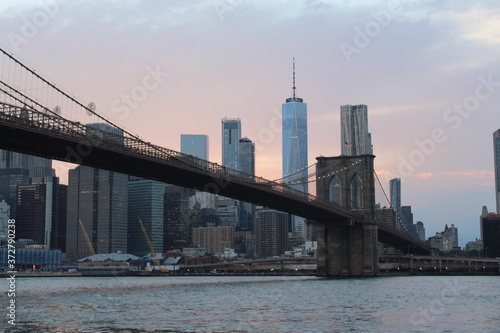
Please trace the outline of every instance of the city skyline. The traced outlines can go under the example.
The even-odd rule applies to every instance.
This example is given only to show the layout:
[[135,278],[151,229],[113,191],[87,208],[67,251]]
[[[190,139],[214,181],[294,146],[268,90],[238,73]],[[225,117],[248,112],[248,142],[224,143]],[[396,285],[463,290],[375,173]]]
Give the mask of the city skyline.
[[[96,102],[97,111],[152,143],[178,150],[180,133],[200,133],[210,136],[211,161],[221,163],[219,119],[239,117],[245,124],[245,134],[256,144],[256,175],[271,179],[281,178],[281,119],[279,110],[283,97],[289,95],[289,60],[294,54],[299,64],[300,96],[308,101],[309,163],[313,165],[316,156],[340,156],[340,105],[360,103],[370,106],[369,121],[374,149],[376,170],[387,192],[390,179],[401,178],[404,189],[401,205],[411,205],[416,220],[423,221],[430,236],[453,222],[459,229],[459,245],[479,237],[478,217],[482,206],[495,207],[493,150],[491,136],[500,126],[495,110],[500,100],[500,76],[496,63],[500,6],[489,2],[403,2],[394,7],[380,0],[361,5],[323,1],[310,5],[305,2],[223,2],[226,6],[203,2],[158,4],[125,1],[102,8],[99,3],[90,1],[83,7],[63,1],[48,8],[37,2],[5,1],[0,5],[1,27],[6,33],[0,37],[0,44],[21,60],[84,102]],[[54,163],[58,177],[67,178],[67,165]],[[48,17],[47,22],[34,22],[32,17],[41,17],[40,12]],[[388,205],[383,196],[377,193],[379,203]],[[136,20],[137,12],[149,20]],[[28,21],[37,29],[29,29]]]

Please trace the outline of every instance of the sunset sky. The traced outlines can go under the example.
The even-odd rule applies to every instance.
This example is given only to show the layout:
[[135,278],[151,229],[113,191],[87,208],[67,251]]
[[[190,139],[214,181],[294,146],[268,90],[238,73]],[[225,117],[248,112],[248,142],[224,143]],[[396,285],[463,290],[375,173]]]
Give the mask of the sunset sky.
[[[331,0],[253,1],[229,0],[195,1],[4,1],[0,3],[0,45],[47,78],[85,103],[94,102],[99,113],[150,142],[176,150],[180,150],[180,134],[207,134],[210,141],[209,160],[221,163],[221,118],[241,118],[243,135],[256,142],[256,174],[271,179],[281,178],[281,105],[292,92],[292,57],[296,60],[297,93],[308,105],[309,164],[313,164],[317,156],[335,156],[340,154],[340,104],[368,104],[369,129],[372,135],[376,171],[388,195],[390,178],[402,178],[402,204],[412,206],[415,221],[424,221],[428,238],[452,223],[459,228],[459,246],[480,237],[479,216],[483,205],[495,211],[492,133],[500,127],[499,105],[500,101],[500,4],[492,1],[335,1]],[[68,165],[56,163],[57,175],[66,181]],[[377,200],[383,206],[388,204],[379,189]]]

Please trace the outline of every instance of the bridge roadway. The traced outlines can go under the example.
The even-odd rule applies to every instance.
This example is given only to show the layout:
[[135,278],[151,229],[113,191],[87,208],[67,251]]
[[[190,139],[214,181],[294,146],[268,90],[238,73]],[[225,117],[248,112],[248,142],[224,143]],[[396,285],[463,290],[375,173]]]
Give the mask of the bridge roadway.
[[[16,106],[0,102],[0,148],[62,161],[99,168],[218,194],[300,216],[310,220],[336,224],[357,223],[363,219],[361,215],[331,202],[325,201],[306,193],[295,190],[284,184],[247,174],[165,148],[148,143],[128,134],[119,135],[93,128],[86,125],[68,120],[43,107]],[[379,240],[403,250],[410,244],[414,244],[414,252],[418,254],[427,254],[431,249],[425,242],[412,238],[390,226],[379,225]]]

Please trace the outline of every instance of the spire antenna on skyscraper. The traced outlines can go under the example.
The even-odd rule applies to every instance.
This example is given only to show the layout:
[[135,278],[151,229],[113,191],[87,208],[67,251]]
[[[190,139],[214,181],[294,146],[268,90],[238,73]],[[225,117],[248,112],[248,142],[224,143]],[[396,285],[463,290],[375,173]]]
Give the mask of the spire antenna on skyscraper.
[[298,98],[296,93],[296,89],[295,70],[295,57],[293,57],[293,80],[292,93],[292,97],[290,97],[286,99],[286,103],[295,102],[303,102],[303,100],[302,98]]

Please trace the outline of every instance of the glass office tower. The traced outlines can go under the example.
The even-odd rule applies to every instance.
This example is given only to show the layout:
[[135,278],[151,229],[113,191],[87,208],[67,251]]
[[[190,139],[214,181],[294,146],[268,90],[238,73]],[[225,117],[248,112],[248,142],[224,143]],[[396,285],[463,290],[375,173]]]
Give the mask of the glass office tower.
[[222,118],[222,165],[232,169],[238,169],[239,145],[239,141],[241,138],[241,122],[239,118],[234,119],[228,118]]
[[304,192],[308,192],[307,176],[308,156],[307,129],[307,104],[303,103],[303,99],[296,97],[295,76],[295,63],[293,66],[293,92],[292,97],[286,99],[286,103],[282,105],[282,161],[283,181],[287,183],[294,188]]
[[191,155],[197,157],[201,159],[208,160],[209,156],[209,149],[208,151],[209,143],[209,139],[207,135],[183,134],[181,134],[181,153]]
[[[292,97],[286,99],[286,103],[282,105],[282,163],[283,181],[293,188],[306,193],[308,192],[308,184],[307,180],[308,170],[308,152],[307,129],[307,104],[303,103],[303,99],[296,96],[295,75],[295,62],[293,62],[293,80]],[[292,215],[288,215],[288,230],[291,232],[297,232],[301,236],[305,236],[304,219]]]

